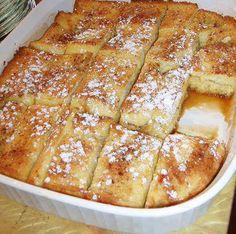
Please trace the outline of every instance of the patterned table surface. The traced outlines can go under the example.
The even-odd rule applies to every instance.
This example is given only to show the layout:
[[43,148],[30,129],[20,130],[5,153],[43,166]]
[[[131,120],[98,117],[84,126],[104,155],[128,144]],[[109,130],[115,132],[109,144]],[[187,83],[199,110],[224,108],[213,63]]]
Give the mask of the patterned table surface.
[[[30,233],[39,234],[61,234],[59,233],[68,234],[78,233],[85,234],[115,234],[115,232],[104,230],[67,220],[42,212],[36,210],[27,206],[22,205],[10,200],[6,197],[0,196],[0,234],[32,234]],[[236,176],[234,176],[213,202],[206,214],[200,218],[192,225],[185,229],[175,233],[176,234],[223,234],[227,233],[227,229],[229,220],[236,180]]]

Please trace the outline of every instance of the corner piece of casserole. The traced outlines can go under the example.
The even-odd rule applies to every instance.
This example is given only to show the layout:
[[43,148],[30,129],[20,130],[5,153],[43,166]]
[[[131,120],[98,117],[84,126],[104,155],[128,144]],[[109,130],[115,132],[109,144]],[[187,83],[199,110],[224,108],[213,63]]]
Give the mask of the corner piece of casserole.
[[224,144],[221,143],[217,140],[209,140],[199,137],[194,137],[178,134],[174,134],[168,136],[165,140],[161,149],[160,152],[159,158],[155,172],[148,194],[146,204],[145,206],[149,208],[161,207],[173,205],[189,199],[196,195],[206,188],[213,179],[219,170],[224,160],[226,152]]

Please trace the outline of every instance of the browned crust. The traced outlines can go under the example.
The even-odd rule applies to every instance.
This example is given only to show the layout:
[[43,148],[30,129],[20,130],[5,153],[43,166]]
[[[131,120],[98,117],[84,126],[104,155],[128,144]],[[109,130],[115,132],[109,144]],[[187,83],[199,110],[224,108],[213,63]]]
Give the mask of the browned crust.
[[[194,70],[203,72],[205,70],[202,70],[203,63],[207,63],[212,66],[211,67],[210,69],[205,71],[206,73],[211,74],[223,74],[227,75],[233,79],[235,79],[236,71],[236,45],[228,45],[224,43],[217,43],[210,45],[206,46],[199,51],[193,58],[193,62],[192,60]],[[236,84],[236,79],[235,82]]]
[[[160,152],[159,159],[157,166],[156,171],[147,200],[146,207],[153,208],[173,205],[190,199],[202,191],[208,186],[220,169],[224,161],[226,153],[225,145],[213,140],[207,140],[203,138],[187,136],[179,134],[169,135],[166,139]],[[193,150],[183,163],[178,162],[180,159],[181,155],[178,150],[185,144],[185,140],[189,141]],[[175,137],[181,137],[174,145],[171,139],[175,139]],[[176,192],[176,196],[173,197],[169,194],[170,190]],[[164,144],[170,140],[170,148],[166,150],[166,144]],[[181,193],[180,198],[178,197],[178,193]],[[180,170],[179,168],[181,164],[182,168]],[[162,172],[164,167],[165,173]]]
[[224,22],[225,20],[226,24],[229,24],[235,27],[236,29],[236,18],[235,18],[231,16],[224,16]]

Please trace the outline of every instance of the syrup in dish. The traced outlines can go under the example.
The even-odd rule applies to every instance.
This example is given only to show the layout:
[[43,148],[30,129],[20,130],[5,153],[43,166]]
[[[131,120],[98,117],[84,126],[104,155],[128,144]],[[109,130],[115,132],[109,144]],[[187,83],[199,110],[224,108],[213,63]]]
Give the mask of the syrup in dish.
[[231,134],[231,127],[233,122],[234,116],[234,106],[233,104],[236,99],[232,96],[227,98],[219,96],[198,93],[194,91],[189,91],[188,96],[184,102],[182,112],[177,127],[178,132],[190,135],[206,137],[206,138],[211,139],[215,138],[222,141],[226,144],[229,142]]

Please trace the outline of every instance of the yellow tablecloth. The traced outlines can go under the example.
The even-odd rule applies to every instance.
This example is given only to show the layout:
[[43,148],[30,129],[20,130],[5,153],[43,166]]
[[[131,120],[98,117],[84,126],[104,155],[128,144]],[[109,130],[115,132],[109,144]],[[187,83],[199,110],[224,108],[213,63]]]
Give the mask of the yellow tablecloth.
[[[38,234],[58,234],[62,233],[71,234],[75,233],[84,234],[110,234],[115,232],[100,229],[60,218],[46,213],[40,212],[27,206],[22,205],[10,200],[6,197],[0,196],[0,234],[32,234],[30,233]],[[230,215],[235,184],[236,180],[236,176],[234,176],[228,184],[214,200],[214,201],[206,214],[197,220],[198,221],[185,229],[176,233],[180,234],[226,234]]]

